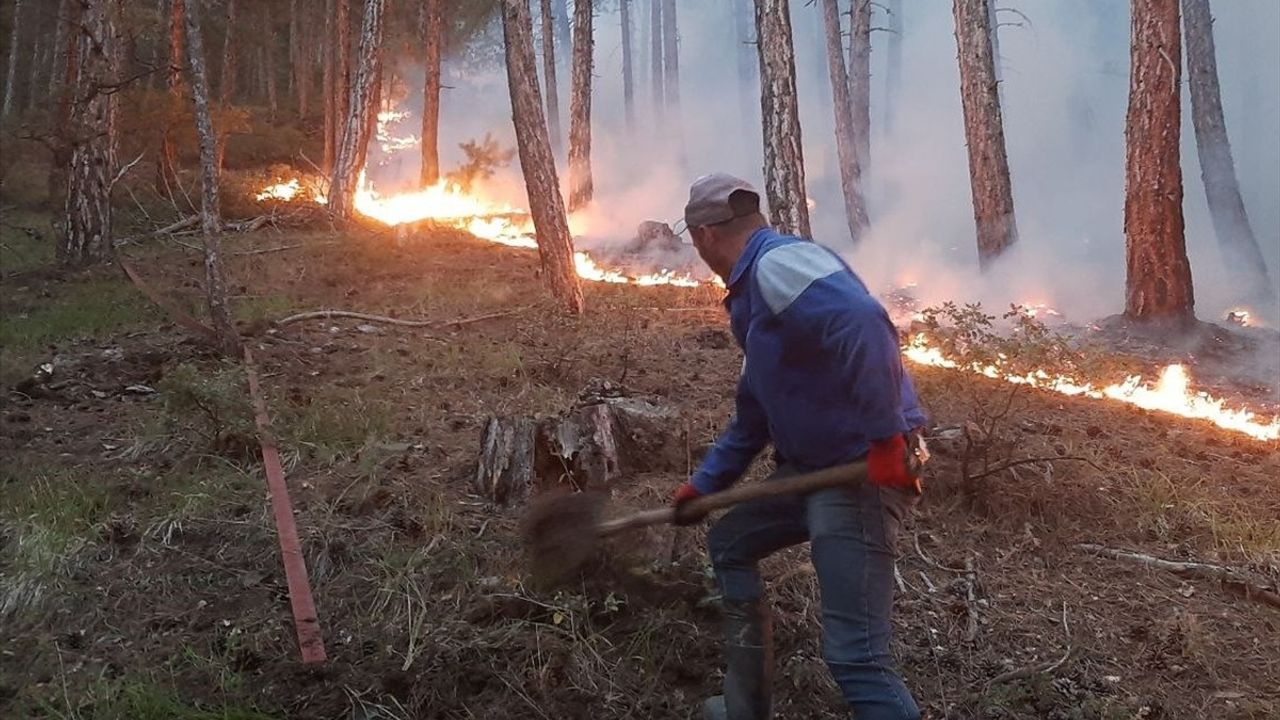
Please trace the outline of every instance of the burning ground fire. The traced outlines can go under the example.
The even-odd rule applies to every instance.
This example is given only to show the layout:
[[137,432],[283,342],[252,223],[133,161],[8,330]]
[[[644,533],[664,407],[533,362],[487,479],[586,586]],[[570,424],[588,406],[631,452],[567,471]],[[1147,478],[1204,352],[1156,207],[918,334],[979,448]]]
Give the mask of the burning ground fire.
[[[1261,440],[1280,440],[1280,417],[1262,418],[1250,410],[1226,408],[1225,401],[1191,389],[1189,376],[1182,365],[1167,366],[1153,386],[1135,375],[1119,383],[1099,387],[1090,382],[1042,370],[1023,376],[993,365],[966,365],[947,357],[922,334],[916,334],[904,348],[905,357],[917,364],[968,371],[1015,384],[1027,385],[1065,395],[1120,402],[1147,409],[1210,422],[1219,427]],[[537,249],[531,217],[525,210],[468,191],[444,179],[422,190],[382,195],[361,170],[354,202],[357,212],[392,227],[428,220],[461,229],[483,240],[514,247]],[[607,283],[696,287],[703,283],[695,278],[667,270],[637,275],[602,265],[586,251],[577,251],[574,258],[577,274],[584,280]],[[377,142],[386,156],[418,147],[420,140],[416,135],[397,136],[391,128],[410,116],[407,112],[385,111],[378,115]],[[327,203],[322,191],[297,177],[265,188],[256,195],[258,201],[291,201],[308,197],[321,204]],[[1062,320],[1061,313],[1043,303],[1025,304],[1028,315],[1046,320]],[[1254,324],[1248,310],[1233,310],[1227,320],[1243,327]],[[568,218],[571,234],[580,235],[577,219],[572,213]]]
[[[1166,366],[1153,386],[1136,374],[1119,383],[1104,386],[1043,370],[1022,376],[993,365],[964,365],[946,356],[922,334],[916,334],[904,348],[905,358],[922,365],[970,371],[992,378],[1067,395],[1120,402],[1155,411],[1211,422],[1216,426],[1261,440],[1280,440],[1280,417],[1264,418],[1251,411],[1226,407],[1225,401],[1191,389],[1188,373],[1182,365]],[[529,214],[518,208],[468,193],[444,181],[425,189],[386,197],[380,195],[361,173],[354,206],[360,213],[392,227],[427,219],[459,228],[487,241],[514,247],[537,249]],[[578,276],[590,281],[642,285],[699,286],[699,280],[665,271],[639,276],[600,266],[588,253],[580,251],[574,254]],[[307,190],[297,178],[265,188],[257,195],[257,200],[292,200]],[[1027,305],[1032,316],[1061,317],[1059,312],[1041,302]],[[323,204],[326,198],[312,190],[316,201]],[[1247,323],[1247,310],[1240,312]]]
[[947,357],[921,333],[914,336],[904,348],[904,355],[914,363],[935,367],[959,369],[1016,384],[1022,384],[1066,395],[1118,401],[1145,409],[1208,421],[1221,428],[1241,433],[1260,440],[1280,440],[1280,416],[1266,420],[1249,410],[1227,408],[1225,401],[1190,388],[1190,378],[1184,366],[1176,364],[1165,367],[1154,385],[1144,383],[1141,376],[1130,376],[1122,382],[1101,386],[1082,380],[1040,370],[1022,375],[1005,371],[995,365],[961,364]]

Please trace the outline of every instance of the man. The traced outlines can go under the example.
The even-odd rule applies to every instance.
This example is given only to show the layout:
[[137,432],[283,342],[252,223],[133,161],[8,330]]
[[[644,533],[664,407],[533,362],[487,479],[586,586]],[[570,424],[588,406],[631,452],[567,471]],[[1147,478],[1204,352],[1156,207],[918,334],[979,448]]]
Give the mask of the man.
[[724,604],[726,637],[724,694],[706,701],[703,715],[719,720],[763,720],[771,716],[771,627],[756,562],[777,550],[808,541],[820,586],[825,661],[858,720],[917,720],[920,711],[895,668],[890,649],[893,576],[898,525],[916,501],[920,487],[907,456],[925,419],[901,362],[897,333],[886,312],[839,256],[817,244],[774,231],[760,212],[760,194],[748,183],[723,173],[699,177],[692,186],[684,217],[699,255],[724,280],[733,335],[746,354],[733,418],[693,476],[676,494],[677,521],[685,525],[700,520],[683,504],[696,497],[722,490],[738,480],[759,452],[772,440],[780,477],[866,459],[869,481],[806,495],[764,499],[739,505],[711,525],[707,545]]

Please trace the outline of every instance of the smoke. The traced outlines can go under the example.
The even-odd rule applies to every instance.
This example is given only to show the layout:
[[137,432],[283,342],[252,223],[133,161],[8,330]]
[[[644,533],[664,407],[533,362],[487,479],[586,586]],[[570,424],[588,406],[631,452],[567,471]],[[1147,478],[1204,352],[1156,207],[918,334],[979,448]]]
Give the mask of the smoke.
[[[869,285],[883,292],[915,281],[914,293],[924,302],[981,301],[995,311],[1013,302],[1045,302],[1080,322],[1121,311],[1124,303],[1124,129],[1127,100],[1129,23],[1127,2],[1026,0],[1016,4],[1029,20],[1001,12],[1000,35],[1005,127],[1020,241],[988,274],[978,272],[950,2],[904,2],[901,76],[891,128],[885,119],[887,32],[872,33],[872,165],[864,183],[874,228],[858,248],[852,247],[844,224],[820,6],[791,1],[808,191],[815,239],[843,253]],[[751,2],[682,0],[679,4],[681,105],[665,113],[652,101],[647,3],[633,3],[634,125],[624,115],[620,18],[613,7],[597,13],[592,156],[597,201],[573,222],[587,247],[627,241],[643,219],[674,221],[681,213],[690,180],[709,171],[728,171],[763,186],[758,87],[740,78],[738,53],[747,52],[754,67],[754,48],[740,43],[732,14],[737,7],[750,13]],[[1218,61],[1226,118],[1245,204],[1274,279],[1280,277],[1280,49],[1273,40],[1280,25],[1280,4],[1269,0],[1220,0],[1215,3]],[[504,69],[447,62],[442,107],[441,154],[445,170],[463,159],[455,144],[489,133],[514,146]],[[1184,89],[1183,160],[1187,238],[1200,318],[1219,321],[1235,299],[1233,282],[1223,268],[1204,199],[1187,94]],[[518,167],[512,166],[488,183],[485,190],[514,205],[525,205]],[[558,67],[562,125],[567,143],[570,68],[563,61]],[[421,70],[405,67],[407,108],[420,110]],[[1253,310],[1273,327],[1280,323],[1280,304]],[[872,27],[888,27],[883,8],[875,4]],[[401,172],[416,175],[416,164],[405,162]]]

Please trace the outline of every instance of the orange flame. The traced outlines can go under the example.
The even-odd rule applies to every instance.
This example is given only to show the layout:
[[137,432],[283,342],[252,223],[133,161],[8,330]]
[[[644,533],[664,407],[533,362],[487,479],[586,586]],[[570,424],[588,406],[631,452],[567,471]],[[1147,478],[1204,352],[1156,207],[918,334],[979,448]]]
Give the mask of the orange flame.
[[[529,214],[522,209],[469,192],[443,179],[424,189],[385,196],[378,192],[362,170],[359,175],[353,204],[357,212],[389,226],[396,226],[428,220],[456,227],[484,240],[513,247],[537,249],[535,231]],[[583,279],[590,281],[647,286],[662,285],[697,287],[703,283],[690,276],[663,269],[651,274],[631,275],[616,269],[604,268],[585,251],[577,251],[574,256],[576,273]],[[291,200],[303,190],[301,180],[293,179],[263,189],[256,197],[260,201],[274,199]],[[578,218],[571,214],[568,218],[571,234],[578,234]],[[394,113],[381,113],[379,122],[397,119]],[[315,202],[327,205],[327,197],[315,191]]]
[[936,367],[961,369],[1015,384],[1024,384],[1070,396],[1082,396],[1094,399],[1110,399],[1142,408],[1210,422],[1221,428],[1241,433],[1260,440],[1280,440],[1280,417],[1264,418],[1249,410],[1229,408],[1224,400],[1190,388],[1190,379],[1185,367],[1177,363],[1164,368],[1155,384],[1144,383],[1141,376],[1131,375],[1122,382],[1099,387],[1089,382],[1040,370],[1024,375],[1003,371],[998,365],[962,364],[945,356],[938,347],[930,345],[924,333],[914,336],[904,348],[904,356],[914,363]]

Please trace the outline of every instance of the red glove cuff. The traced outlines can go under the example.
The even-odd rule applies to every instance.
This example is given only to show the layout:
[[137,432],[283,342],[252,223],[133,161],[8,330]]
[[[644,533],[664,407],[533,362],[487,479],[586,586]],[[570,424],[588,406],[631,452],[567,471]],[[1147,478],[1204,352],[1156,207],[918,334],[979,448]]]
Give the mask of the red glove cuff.
[[905,436],[900,434],[882,440],[874,441],[867,456],[868,472],[868,479],[876,485],[899,488],[914,484],[915,480],[909,470],[907,460],[907,449]]

